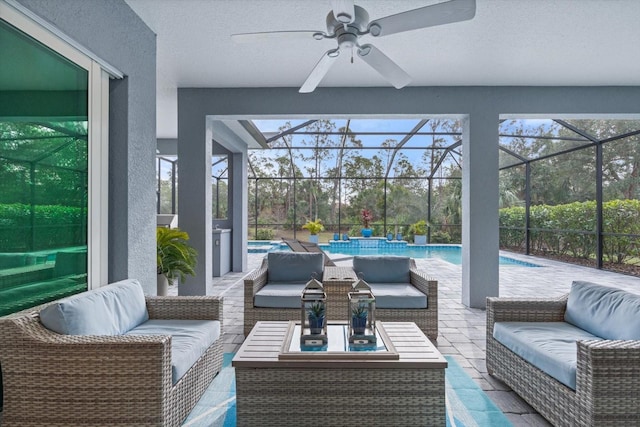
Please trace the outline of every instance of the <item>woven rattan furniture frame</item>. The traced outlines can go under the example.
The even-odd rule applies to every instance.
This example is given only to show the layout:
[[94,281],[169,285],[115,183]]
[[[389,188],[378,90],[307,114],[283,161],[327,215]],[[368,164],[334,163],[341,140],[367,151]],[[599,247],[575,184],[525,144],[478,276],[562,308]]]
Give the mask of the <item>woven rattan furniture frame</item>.
[[551,423],[558,426],[640,426],[640,341],[585,340],[577,342],[577,366],[575,391],[556,380],[515,354],[493,338],[493,327],[496,322],[516,321],[529,322],[545,322],[564,321],[567,296],[557,299],[540,299],[536,300],[493,298],[487,298],[487,330],[486,365],[489,373],[501,379]]
[[[18,426],[115,426],[178,426],[193,408],[214,377],[221,370],[223,349],[222,336],[214,343],[176,384],[172,386],[171,357],[171,337],[155,335],[143,336],[77,336],[57,334],[44,327],[39,321],[39,307],[0,318],[0,363],[3,371],[4,397],[3,427]],[[222,328],[223,301],[221,297],[205,296],[201,297],[146,297],[150,319],[182,319],[219,320]]]
[[[417,269],[414,259],[410,259],[410,270],[411,284],[427,296],[428,307],[424,309],[386,309],[376,308],[376,319],[381,321],[400,322],[413,322],[433,341],[437,341],[438,331],[438,284],[436,280],[428,277],[425,272]],[[254,306],[254,296],[268,281],[268,262],[265,256],[261,266],[244,279],[244,335],[248,336],[251,330],[258,321],[275,321],[300,320],[300,308],[263,308]],[[352,269],[348,272],[349,267],[335,267],[339,270],[333,270],[328,266],[323,275],[323,280],[329,279],[325,288],[328,302],[328,319],[333,320],[346,320],[346,294],[352,283],[351,278],[357,277]],[[331,303],[340,304],[335,306],[335,312],[344,317],[333,316],[334,311],[331,307]],[[342,297],[344,298],[344,304],[334,301]]]
[[352,290],[353,285],[357,280],[356,274],[351,267],[345,267],[329,266],[325,268],[323,275],[323,284],[327,298],[327,319],[332,320],[347,320],[348,308],[348,292]]
[[279,356],[289,328],[289,322],[259,322],[245,341],[233,360],[236,378],[237,426],[345,426],[350,425],[385,426],[425,426],[436,427],[445,425],[445,387],[444,370],[448,363],[414,323],[381,322],[385,331],[399,355],[397,360],[370,360],[363,354],[361,358],[348,359],[304,358],[296,360],[280,360]]

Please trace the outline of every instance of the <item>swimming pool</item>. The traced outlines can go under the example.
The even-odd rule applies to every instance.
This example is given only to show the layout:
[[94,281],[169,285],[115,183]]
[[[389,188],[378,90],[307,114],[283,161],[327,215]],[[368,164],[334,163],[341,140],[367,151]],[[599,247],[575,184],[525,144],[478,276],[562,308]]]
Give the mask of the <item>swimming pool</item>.
[[[348,242],[333,242],[329,244],[320,244],[319,246],[328,254],[339,254],[352,256],[357,255],[391,255],[408,256],[412,258],[437,258],[456,265],[461,265],[462,260],[461,247],[458,245],[410,245],[405,242],[391,241],[391,242],[381,239],[377,241],[373,239],[367,240],[359,240],[353,239]],[[254,253],[259,252],[264,253],[276,250],[289,250],[288,246],[282,242],[274,241],[248,241],[249,253]],[[540,265],[503,256],[499,256],[499,265],[509,265],[529,267],[541,267]],[[367,241],[365,245],[360,244]]]
[[270,252],[274,250],[283,250],[287,251],[291,249],[283,242],[275,241],[260,240],[258,241],[248,241],[248,253],[263,253]]
[[[359,247],[330,247],[330,245],[320,245],[324,251],[330,254],[361,255],[380,255],[382,254],[408,256],[412,258],[437,258],[456,265],[461,265],[462,261],[461,247],[457,245],[426,245],[416,246],[412,245],[396,246],[389,245],[388,247],[382,246],[373,248]],[[540,267],[539,265],[503,256],[499,256],[499,265],[513,265],[529,267]]]

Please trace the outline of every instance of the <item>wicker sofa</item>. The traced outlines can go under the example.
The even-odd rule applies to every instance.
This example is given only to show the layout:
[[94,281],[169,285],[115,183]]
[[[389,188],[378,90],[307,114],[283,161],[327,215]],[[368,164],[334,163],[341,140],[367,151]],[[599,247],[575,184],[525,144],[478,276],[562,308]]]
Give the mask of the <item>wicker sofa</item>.
[[222,298],[209,296],[197,297],[145,297],[137,280],[127,280],[0,318],[0,363],[4,388],[3,426],[133,425],[140,426],[178,426],[195,405],[221,367],[223,351],[222,340]]
[[486,364],[489,373],[501,379],[549,421],[556,426],[640,426],[640,296],[623,291],[587,282],[575,281],[568,294],[558,299],[521,299],[487,298],[487,333]]

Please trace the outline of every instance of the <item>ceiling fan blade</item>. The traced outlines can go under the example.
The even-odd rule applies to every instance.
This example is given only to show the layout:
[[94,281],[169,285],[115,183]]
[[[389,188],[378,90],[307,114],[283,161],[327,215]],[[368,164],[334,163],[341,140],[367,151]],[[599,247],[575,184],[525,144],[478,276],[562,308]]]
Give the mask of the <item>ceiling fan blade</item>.
[[469,20],[475,16],[475,0],[450,0],[445,2],[407,11],[375,20],[369,23],[370,34],[374,36],[385,36],[391,34],[462,21]]
[[300,89],[298,93],[312,93],[329,70],[337,58],[340,52],[339,49],[334,49],[327,51],[316,65]]
[[301,30],[299,31],[280,31],[266,32],[244,33],[232,34],[231,37],[234,42],[239,43],[247,43],[260,42],[278,39],[305,39],[307,40],[316,38],[316,35],[321,35],[320,39],[324,38],[325,33],[321,31],[307,31]]
[[348,23],[353,22],[355,17],[354,2],[353,0],[331,0],[332,8],[333,13],[335,18],[340,22],[344,23]]
[[399,89],[405,86],[411,82],[411,77],[393,61],[373,45],[367,44],[359,47],[358,52],[358,56],[379,73],[396,88]]

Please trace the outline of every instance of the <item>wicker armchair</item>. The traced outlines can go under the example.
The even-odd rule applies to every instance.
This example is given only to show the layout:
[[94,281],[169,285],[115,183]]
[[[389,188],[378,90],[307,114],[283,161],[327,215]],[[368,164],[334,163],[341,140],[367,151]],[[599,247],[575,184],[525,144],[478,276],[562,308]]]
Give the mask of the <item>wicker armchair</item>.
[[407,309],[393,308],[389,309],[376,307],[375,315],[377,320],[392,322],[414,322],[431,341],[435,343],[438,337],[438,282],[433,278],[428,277],[425,271],[419,270],[416,265],[415,261],[412,257],[409,261],[410,265],[410,283],[421,292],[427,296],[427,308],[405,308]]
[[[38,321],[41,306],[0,318],[0,360],[4,385],[4,411],[2,417],[2,427],[16,426],[121,425],[152,426],[178,426],[193,408],[222,366],[223,345],[221,337],[212,345],[176,384],[172,385],[171,358],[171,337],[158,335],[140,336],[95,336],[61,335],[46,328]],[[147,309],[151,319],[205,319],[222,321],[222,297],[146,297]]]
[[[438,302],[437,281],[426,276],[426,273],[417,269],[415,261],[410,259],[410,270],[411,284],[427,296],[428,300],[428,307],[424,309],[376,309],[376,319],[382,321],[405,322],[413,322],[433,341],[437,341],[438,331]],[[245,278],[244,283],[244,333],[247,337],[257,321],[283,321],[300,319],[300,308],[262,308],[254,306],[254,295],[267,283],[268,265],[266,257],[261,266]],[[328,294],[328,299],[333,298]],[[330,293],[330,287],[326,291]]]
[[300,320],[300,308],[282,308],[260,307],[254,306],[254,295],[267,284],[268,278],[268,260],[265,256],[260,267],[244,278],[244,336],[248,336],[252,329],[258,321],[277,321]]
[[622,426],[640,425],[640,341],[587,340],[577,342],[577,366],[575,391],[556,380],[518,356],[492,337],[495,322],[517,321],[526,322],[548,322],[563,321],[567,302],[567,296],[557,299],[542,299],[536,300],[493,298],[487,298],[487,325],[486,365],[489,373],[501,379],[551,423],[558,426]]

